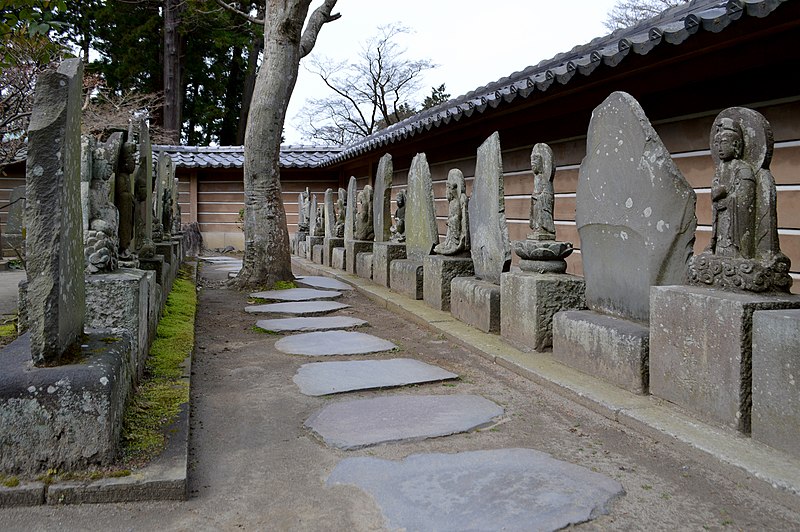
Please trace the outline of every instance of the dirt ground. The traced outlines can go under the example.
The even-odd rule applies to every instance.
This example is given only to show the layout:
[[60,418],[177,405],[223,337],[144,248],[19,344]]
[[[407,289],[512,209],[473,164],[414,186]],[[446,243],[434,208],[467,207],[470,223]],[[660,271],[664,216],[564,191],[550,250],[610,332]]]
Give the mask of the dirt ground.
[[[339,312],[368,320],[372,326],[360,330],[395,342],[399,350],[369,358],[412,357],[460,374],[459,381],[325,397],[304,397],[291,380],[299,366],[319,359],[281,354],[272,347],[281,336],[254,331],[255,318],[245,313],[247,294],[219,287],[224,274],[205,264],[200,270],[204,278],[197,319],[197,348],[193,367],[190,451],[190,499],[186,502],[163,502],[28,508],[0,510],[0,530],[256,530],[363,531],[383,529],[381,513],[368,495],[353,487],[326,488],[323,481],[343,457],[370,456],[397,460],[411,454],[522,447],[535,449],[613,477],[622,483],[627,494],[612,503],[609,514],[573,528],[584,530],[800,530],[800,514],[747,487],[734,483],[709,465],[681,455],[678,446],[644,437],[392,314],[356,292],[348,292],[339,300],[353,307]],[[418,442],[382,445],[355,451],[330,450],[303,427],[304,420],[330,401],[395,394],[478,394],[505,407],[505,414],[497,424],[479,431]]]

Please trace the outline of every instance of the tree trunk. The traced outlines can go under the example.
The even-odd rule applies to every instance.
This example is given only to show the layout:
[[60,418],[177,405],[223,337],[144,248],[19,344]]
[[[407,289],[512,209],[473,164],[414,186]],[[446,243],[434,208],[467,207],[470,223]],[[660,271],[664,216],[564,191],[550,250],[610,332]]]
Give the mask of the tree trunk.
[[[251,101],[254,90],[257,73],[257,66],[258,58],[263,48],[264,39],[256,35],[254,38],[249,50],[247,70],[242,95],[242,103],[238,125],[236,144],[243,144],[245,135],[246,126],[249,114]],[[259,16],[263,18],[263,10],[259,10]]]
[[288,232],[281,192],[279,162],[281,136],[289,101],[296,82],[300,59],[310,51],[323,24],[338,17],[329,15],[337,0],[327,0],[312,14],[305,32],[301,31],[311,0],[267,0],[264,58],[257,76],[245,135],[244,154],[244,183],[245,199],[244,220],[245,252],[243,266],[234,283],[239,288],[272,287],[276,282],[293,280]]
[[183,101],[181,64],[182,41],[178,29],[180,22],[180,13],[183,3],[179,0],[164,0],[164,37],[163,60],[164,84],[163,127],[164,133],[173,144],[180,144],[181,116]]

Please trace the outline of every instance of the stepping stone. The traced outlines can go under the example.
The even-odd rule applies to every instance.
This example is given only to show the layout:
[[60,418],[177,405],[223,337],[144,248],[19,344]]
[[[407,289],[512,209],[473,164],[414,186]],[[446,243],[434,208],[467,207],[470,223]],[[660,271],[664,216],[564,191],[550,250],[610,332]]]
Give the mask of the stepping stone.
[[625,493],[620,483],[606,476],[572,464],[555,459],[543,452],[517,448],[511,449],[472,451],[454,454],[416,454],[397,461],[366,457],[348,458],[341,461],[326,480],[326,486],[354,485],[371,495],[381,509],[388,528],[394,530],[499,530],[549,531],[588,521],[608,512],[608,503]]
[[273,290],[251,293],[249,297],[257,298],[280,301],[307,301],[325,299],[334,299],[339,297],[343,294],[341,292],[326,290],[320,290],[308,288],[292,288],[281,290]]
[[221,271],[224,271],[237,273],[241,270],[242,266],[240,265],[236,265],[238,266],[226,266],[218,269]]
[[368,399],[344,401],[328,405],[310,417],[304,424],[321,437],[326,444],[332,447],[347,450],[357,449],[381,443],[413,441],[465,432],[489,425],[493,419],[503,414],[503,408],[485,398],[474,395],[392,395]]
[[334,329],[344,329],[358,327],[367,324],[366,320],[344,316],[331,316],[327,317],[309,317],[283,318],[264,320],[259,320],[256,324],[257,327],[270,331],[277,332],[303,332]]
[[290,354],[313,356],[344,355],[356,355],[373,353],[392,350],[397,347],[394,343],[375,336],[363,333],[347,331],[323,331],[295,335],[283,338],[275,343],[275,348],[285,353]]
[[390,359],[388,360],[370,360],[310,363],[302,365],[293,379],[304,395],[317,396],[351,391],[400,386],[428,382],[440,381],[458,378],[458,376],[441,368],[411,359]]
[[318,288],[338,290],[353,290],[353,287],[346,283],[331,278],[320,276],[296,276],[296,278],[299,283]]
[[349,305],[337,302],[325,301],[311,301],[307,302],[289,302],[247,306],[244,310],[249,313],[265,313],[288,314],[299,316],[321,316],[339,310],[350,307]]
[[234,257],[216,256],[214,257],[202,257],[201,259],[202,261],[214,264],[237,263],[242,264],[242,259]]

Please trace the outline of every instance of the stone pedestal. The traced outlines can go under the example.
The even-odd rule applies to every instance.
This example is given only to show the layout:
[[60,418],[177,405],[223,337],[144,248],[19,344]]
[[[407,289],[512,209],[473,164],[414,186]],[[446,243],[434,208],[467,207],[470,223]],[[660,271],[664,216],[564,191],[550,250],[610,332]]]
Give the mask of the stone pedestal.
[[427,304],[438,310],[450,311],[451,281],[457,277],[470,277],[474,276],[473,262],[471,256],[459,256],[429,255],[423,259],[423,298]]
[[331,256],[331,267],[337,269],[342,270],[346,270],[346,252],[344,247],[338,247],[332,249]]
[[65,471],[111,465],[116,459],[125,405],[132,383],[130,371],[130,339],[125,331],[92,331],[83,337],[80,363],[51,367],[35,367],[31,365],[30,334],[25,334],[0,351],[0,441],[3,451],[0,455],[0,470],[8,474],[36,475],[52,468]]
[[800,374],[800,310],[776,310],[772,311],[755,311],[753,316],[752,387],[752,403],[751,430],[752,438],[800,458]]
[[373,242],[369,241],[351,240],[352,241],[345,240],[345,246],[346,272],[356,275],[356,258],[359,253],[371,253],[373,248]]
[[373,246],[373,278],[374,282],[386,287],[390,287],[390,266],[393,261],[406,258],[406,247],[404,243],[386,242],[375,242]]
[[167,286],[163,286],[167,295],[171,291],[174,280],[176,278],[179,265],[177,256],[178,250],[176,244],[170,241],[155,242],[156,254],[164,257],[164,284]]
[[754,311],[800,308],[800,297],[787,294],[778,296],[728,292],[710,288],[683,286],[652,287],[651,294],[651,343],[650,374],[652,394],[667,400],[696,413],[704,419],[724,424],[746,433],[750,432],[752,331]]
[[305,240],[301,240],[296,243],[297,248],[295,254],[300,257],[303,258],[307,258],[307,254],[306,249],[307,245]]
[[362,278],[371,280],[373,275],[373,254],[367,252],[357,253],[356,262],[356,275]]
[[139,269],[147,271],[151,271],[155,273],[155,280],[157,287],[157,300],[158,302],[156,315],[158,316],[163,308],[169,291],[167,285],[165,284],[168,279],[167,273],[168,263],[166,266],[162,255],[156,255],[148,259],[139,259]]
[[311,258],[313,262],[322,265],[323,263],[323,258],[324,244],[313,245],[312,252],[312,256]]
[[585,308],[584,293],[585,284],[583,278],[565,274],[543,274],[520,271],[513,271],[501,274],[500,295],[500,333],[502,337],[517,345],[541,351],[553,345],[553,317],[558,312],[570,310],[580,310]]
[[332,266],[332,260],[333,250],[336,248],[343,248],[344,244],[344,238],[325,238],[323,242],[323,265],[330,267]]
[[393,290],[410,298],[416,300],[421,300],[423,297],[423,263],[407,259],[399,259],[392,262],[390,266],[390,285]]
[[649,329],[643,324],[587,310],[558,312],[553,319],[553,354],[560,362],[593,376],[598,377],[637,394],[648,394],[648,361]]
[[322,245],[324,241],[324,237],[308,236],[306,239],[306,244],[305,249],[306,253],[303,257],[309,260],[313,260],[313,250],[314,246],[318,245]]
[[470,277],[458,277],[453,279],[451,283],[450,306],[451,312],[454,317],[484,332],[496,333],[500,332],[500,285]]

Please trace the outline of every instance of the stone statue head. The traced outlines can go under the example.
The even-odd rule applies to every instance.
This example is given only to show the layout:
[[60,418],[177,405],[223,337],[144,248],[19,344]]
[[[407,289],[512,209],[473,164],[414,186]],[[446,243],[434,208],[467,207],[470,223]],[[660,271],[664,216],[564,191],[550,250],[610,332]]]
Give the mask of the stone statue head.
[[553,153],[551,148],[546,143],[538,143],[533,148],[531,154],[531,168],[534,176],[541,175],[550,181],[554,180],[555,170],[553,163]]
[[396,200],[396,204],[398,208],[404,207],[406,202],[406,191],[404,190],[400,190],[397,195]]
[[465,180],[462,171],[459,169],[451,169],[448,174],[447,183],[447,197],[448,202],[461,197],[461,195],[466,193],[466,189]]
[[728,161],[734,159],[739,159],[742,157],[744,144],[743,135],[740,126],[732,118],[726,117],[722,117],[715,125],[714,144],[714,148],[721,161]]

